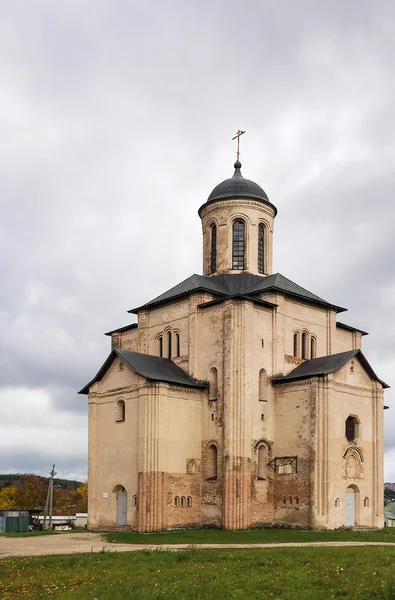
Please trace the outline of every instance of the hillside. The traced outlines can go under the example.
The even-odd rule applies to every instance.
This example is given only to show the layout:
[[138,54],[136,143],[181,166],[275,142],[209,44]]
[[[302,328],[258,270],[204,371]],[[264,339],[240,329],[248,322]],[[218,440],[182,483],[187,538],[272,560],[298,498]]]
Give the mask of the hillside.
[[[0,510],[37,510],[42,511],[45,506],[50,478],[31,474],[0,474]],[[87,483],[71,480],[56,478],[54,482],[53,507],[54,514],[68,514],[87,511]]]

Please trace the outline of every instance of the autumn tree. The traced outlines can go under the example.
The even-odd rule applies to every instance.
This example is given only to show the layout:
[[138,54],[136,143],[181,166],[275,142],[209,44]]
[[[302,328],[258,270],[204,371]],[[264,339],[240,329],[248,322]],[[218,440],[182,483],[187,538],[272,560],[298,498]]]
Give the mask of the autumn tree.
[[16,502],[16,486],[14,484],[4,487],[0,491],[0,510],[11,510],[17,507]]

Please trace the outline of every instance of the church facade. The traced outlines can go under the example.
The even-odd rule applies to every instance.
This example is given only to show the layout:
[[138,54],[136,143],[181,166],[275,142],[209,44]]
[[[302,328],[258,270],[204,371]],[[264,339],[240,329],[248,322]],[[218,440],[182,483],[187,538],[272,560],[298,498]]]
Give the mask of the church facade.
[[270,525],[328,529],[351,527],[381,528],[383,524],[383,389],[389,386],[379,379],[360,349],[365,332],[338,321],[338,314],[346,310],[317,296],[272,269],[274,219],[277,211],[261,187],[241,175],[241,164],[236,161],[234,175],[217,186],[199,210],[203,234],[203,275],[193,275],[144,305],[128,311],[137,315],[138,322],[111,332],[111,352],[95,377],[79,393],[88,394],[89,416],[89,528],[128,529],[146,532],[186,527],[215,526],[231,530]]

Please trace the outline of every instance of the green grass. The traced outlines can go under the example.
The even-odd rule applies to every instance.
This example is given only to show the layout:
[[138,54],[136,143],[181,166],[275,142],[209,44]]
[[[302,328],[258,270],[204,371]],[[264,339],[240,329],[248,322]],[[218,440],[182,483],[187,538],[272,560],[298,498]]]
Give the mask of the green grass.
[[0,533],[1,538],[2,537],[29,537],[42,536],[58,534],[59,532],[51,530],[46,530],[48,531],[38,531],[20,532],[16,532]]
[[369,531],[364,532],[341,530],[343,531],[320,531],[294,530],[274,528],[245,531],[232,531],[203,529],[199,530],[184,530],[169,532],[145,534],[133,532],[113,532],[105,534],[105,538],[110,542],[120,543],[143,544],[215,544],[274,543],[303,542],[338,541],[350,541],[395,542],[395,528],[386,528],[379,532]]
[[62,557],[7,558],[0,561],[0,600],[18,600],[50,598],[57,600],[68,599],[91,600],[157,600],[161,598],[181,600],[265,599],[282,600],[324,600],[334,598],[354,600],[394,600],[393,575],[395,571],[395,548],[374,547],[368,548],[280,548],[263,550],[205,551],[164,552],[108,553],[77,555]]

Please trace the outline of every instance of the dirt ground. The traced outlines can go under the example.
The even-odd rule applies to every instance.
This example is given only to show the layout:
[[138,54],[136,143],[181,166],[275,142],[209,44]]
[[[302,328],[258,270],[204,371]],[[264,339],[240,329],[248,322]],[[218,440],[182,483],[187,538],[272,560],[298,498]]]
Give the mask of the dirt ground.
[[[101,534],[86,532],[82,533],[60,533],[56,535],[25,537],[0,537],[0,559],[12,556],[24,556],[63,555],[79,553],[99,552],[103,551],[110,552],[129,552],[145,550],[184,550],[190,548],[189,544],[159,545],[121,544],[108,543]],[[288,547],[325,546],[395,546],[395,543],[367,542],[311,542],[313,543],[239,544],[197,544],[192,547],[200,549],[242,549]]]

